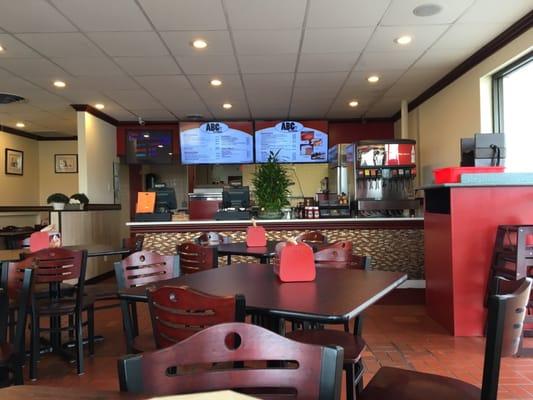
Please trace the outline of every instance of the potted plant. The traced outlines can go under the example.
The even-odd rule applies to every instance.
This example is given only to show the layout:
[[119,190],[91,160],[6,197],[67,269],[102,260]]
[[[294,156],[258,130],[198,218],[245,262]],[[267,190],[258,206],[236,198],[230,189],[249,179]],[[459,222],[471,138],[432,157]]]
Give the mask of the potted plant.
[[282,215],[281,210],[284,206],[289,205],[288,195],[290,194],[289,187],[294,184],[289,177],[286,169],[278,161],[278,153],[270,152],[267,162],[258,166],[253,176],[252,183],[255,189],[255,196],[256,202],[260,209],[259,218],[266,219],[279,219]]
[[83,193],[77,193],[70,196],[69,205],[73,205],[77,208],[74,209],[78,209],[82,210],[85,209],[89,201],[88,197]]
[[60,193],[55,193],[48,196],[47,201],[48,204],[51,204],[54,210],[63,210],[65,207],[65,203],[66,205],[69,201],[69,197],[64,194]]

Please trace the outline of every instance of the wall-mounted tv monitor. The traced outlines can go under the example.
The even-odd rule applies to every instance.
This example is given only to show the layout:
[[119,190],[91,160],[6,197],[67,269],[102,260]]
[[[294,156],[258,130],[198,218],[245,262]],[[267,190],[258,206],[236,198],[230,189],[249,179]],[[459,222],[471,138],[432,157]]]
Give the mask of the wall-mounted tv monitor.
[[167,131],[137,130],[127,131],[126,138],[126,158],[128,164],[170,164],[172,161],[172,132]]
[[186,165],[203,164],[242,164],[253,163],[253,125],[251,121],[233,122],[223,122],[213,121],[211,122],[186,122],[180,123],[180,137],[181,163]]
[[255,121],[255,159],[257,163],[263,163],[267,162],[270,152],[278,153],[278,161],[285,163],[326,163],[328,160],[328,125],[327,121]]

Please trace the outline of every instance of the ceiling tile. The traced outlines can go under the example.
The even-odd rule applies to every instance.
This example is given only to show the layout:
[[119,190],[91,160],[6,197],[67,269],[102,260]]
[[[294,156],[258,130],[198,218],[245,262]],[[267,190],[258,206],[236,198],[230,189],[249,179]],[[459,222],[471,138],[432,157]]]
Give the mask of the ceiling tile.
[[139,2],[156,28],[161,31],[170,30],[208,30],[227,29],[225,17],[220,0],[139,0]]
[[296,53],[298,50],[301,32],[300,30],[241,30],[239,31],[234,31],[233,35],[236,48],[237,54],[242,55],[271,55]]
[[40,55],[17,39],[11,35],[7,34],[0,34],[0,45],[5,49],[0,54],[0,58],[13,58],[30,57],[37,58],[41,57]]
[[156,56],[154,57],[115,57],[114,60],[129,74],[133,76],[154,75],[175,75],[181,72],[172,56]]
[[243,79],[245,86],[247,90],[256,91],[261,91],[265,90],[268,91],[274,88],[291,88],[294,78],[294,74],[290,73],[274,73],[270,74],[243,74]]
[[507,0],[503,3],[499,0],[478,0],[463,14],[459,20],[460,23],[494,23],[503,22],[509,25],[513,23],[532,10],[532,4],[531,0]]
[[107,114],[120,121],[132,121],[136,119],[135,115],[134,115],[128,111],[123,109],[119,109],[121,110],[114,110],[106,111]]
[[53,58],[52,60],[74,76],[92,76],[115,75],[121,75],[124,73],[115,64],[106,57],[70,57],[66,58]]
[[173,114],[166,110],[161,108],[157,109],[135,109],[129,110],[138,117],[143,117],[141,118],[147,121],[154,120],[174,120],[177,118]]
[[270,0],[266,1],[262,0],[225,0],[224,3],[228,12],[230,24],[233,29],[284,29],[301,28],[305,14],[306,0]]
[[93,40],[110,56],[159,56],[168,55],[168,52],[158,36],[155,32],[95,32],[87,34]]
[[372,27],[363,27],[359,28],[346,28],[324,29],[306,29],[302,49],[302,53],[334,53],[361,52],[365,46],[373,31]]
[[238,100],[239,99],[232,100],[228,100],[232,105],[231,109],[227,110],[222,107],[223,102],[219,101],[218,102],[210,99],[207,102],[207,104],[212,113],[215,118],[220,119],[233,119],[245,116],[244,118],[249,118],[248,107],[244,99]]
[[146,31],[151,30],[151,26],[135,2],[130,0],[93,0],[89,1],[83,0],[52,0],[53,4],[83,31]]
[[356,69],[361,70],[375,70],[406,69],[420,56],[421,52],[417,50],[413,51],[409,50],[398,52],[364,52],[356,65]]
[[348,72],[331,72],[327,73],[299,73],[296,75],[295,86],[298,87],[333,87],[337,89],[339,88],[348,76]]
[[370,7],[367,0],[311,0],[307,22],[307,26],[313,28],[319,28],[330,27],[334,28],[345,27],[353,27],[376,26],[389,4],[391,0],[372,0]]
[[318,101],[333,100],[333,99],[337,93],[339,88],[331,86],[329,87],[295,87],[293,94],[293,100],[297,101],[308,100]]
[[473,50],[468,48],[446,49],[441,49],[431,48],[417,60],[413,67],[422,68],[429,68],[446,67],[450,69],[458,65],[475,52]]
[[25,97],[25,94],[21,93],[31,91],[37,90],[41,90],[37,86],[26,80],[13,76],[6,72],[5,76],[6,78],[4,80],[4,74],[0,75],[1,82],[0,87],[0,91],[18,94]]
[[114,100],[120,105],[128,110],[133,109],[148,108],[157,109],[162,106],[146,91],[141,89],[136,90],[107,91],[106,94]]
[[233,74],[238,73],[237,64],[234,55],[219,55],[197,54],[198,55],[186,56],[178,56],[177,59],[179,64],[186,74]]
[[[413,52],[418,51],[420,54],[434,43],[443,33],[448,27],[448,25],[426,25],[422,26],[396,26],[378,27],[372,36],[365,51],[372,52],[380,52],[384,51],[397,52]],[[412,42],[408,45],[402,46],[395,43],[394,40],[402,35],[408,35],[412,37]]]
[[[367,91],[371,91],[382,90],[396,82],[405,71],[402,69],[377,70],[362,70],[354,69],[346,81],[346,86]],[[371,84],[367,80],[367,78],[372,75],[378,75],[381,79],[376,83]]]
[[[176,55],[193,55],[201,53],[202,54],[233,54],[233,49],[228,30],[219,30],[217,31],[183,31],[161,32],[161,36],[172,53]],[[208,43],[208,47],[200,50],[192,47],[191,43],[197,39],[203,39]]]
[[4,30],[15,33],[28,32],[74,32],[78,30],[63,16],[52,6],[44,0],[0,0],[0,25]]
[[138,77],[137,80],[144,88],[152,93],[152,94],[157,93],[159,94],[164,93],[175,93],[180,91],[184,89],[191,90],[190,84],[186,77],[182,75],[174,75],[172,76],[148,76]]
[[295,54],[285,54],[281,55],[256,55],[252,56],[248,55],[239,55],[239,61],[242,72],[246,74],[258,74],[281,73],[290,73],[295,72],[297,55]]
[[379,100],[370,106],[369,110],[365,114],[365,116],[370,117],[390,117],[394,114],[400,110],[402,98],[387,97]]
[[251,106],[252,119],[257,120],[265,119],[268,120],[279,119],[283,119],[288,118],[289,108],[288,104],[285,106],[276,105],[262,106]]
[[468,48],[473,50],[477,50],[501,33],[509,26],[505,23],[483,24],[464,24],[455,24],[434,44],[433,49],[447,49]]
[[337,53],[333,54],[301,54],[300,61],[298,68],[298,72],[336,72],[349,71],[351,70],[359,55],[359,53]]
[[257,109],[262,107],[267,108],[275,107],[280,108],[288,107],[290,102],[291,88],[282,88],[278,89],[275,89],[267,93],[259,91],[247,91],[248,98],[250,106],[257,110]]
[[[197,91],[203,95],[205,94],[226,93],[226,92],[231,93],[239,92],[242,93],[242,86],[240,76],[236,74],[226,75],[228,74],[221,74],[216,76],[210,75],[191,75],[189,78],[193,86]],[[222,81],[222,85],[217,87],[211,85],[210,82],[215,77]]]
[[442,6],[442,10],[434,16],[423,17],[419,17],[413,14],[413,9],[423,3],[419,0],[393,0],[391,5],[385,13],[380,23],[381,26],[394,25],[412,25],[449,24],[454,22],[475,0],[432,0],[430,4],[436,4]]
[[140,87],[134,80],[129,77],[125,75],[115,75],[113,76],[101,76],[97,77],[89,76],[82,76],[77,78],[77,82],[84,87],[89,90],[127,90],[136,89]]
[[14,58],[12,59],[6,58],[4,59],[0,59],[0,66],[10,71],[14,74],[30,79],[36,77],[46,77],[67,80],[68,74],[59,67],[44,58]]
[[82,57],[103,56],[103,52],[81,33],[49,33],[45,34],[33,33],[18,34],[15,36],[32,48],[36,50],[47,57],[71,57],[78,56]]

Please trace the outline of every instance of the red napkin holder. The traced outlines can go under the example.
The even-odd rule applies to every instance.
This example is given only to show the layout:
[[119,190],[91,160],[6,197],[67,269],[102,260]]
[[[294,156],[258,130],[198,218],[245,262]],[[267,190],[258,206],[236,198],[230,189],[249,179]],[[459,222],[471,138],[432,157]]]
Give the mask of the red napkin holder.
[[43,249],[61,247],[61,237],[60,233],[56,232],[35,232],[30,235],[30,250],[32,253]]
[[282,282],[299,282],[314,281],[316,277],[316,273],[313,250],[308,244],[301,242],[295,242],[289,241],[287,242],[281,243],[276,246],[276,260],[274,264],[274,271]]
[[266,234],[264,227],[260,226],[254,226],[247,227],[246,245],[249,247],[264,247],[267,245]]

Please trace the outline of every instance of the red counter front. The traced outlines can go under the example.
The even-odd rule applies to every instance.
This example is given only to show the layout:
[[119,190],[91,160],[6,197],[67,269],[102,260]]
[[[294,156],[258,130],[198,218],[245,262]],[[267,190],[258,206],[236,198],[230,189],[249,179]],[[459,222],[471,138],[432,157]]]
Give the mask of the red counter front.
[[497,225],[533,224],[533,186],[495,186],[475,187],[446,185],[426,188],[426,207],[424,221],[426,294],[427,313],[455,336],[483,336],[486,314],[484,304],[492,253]]

